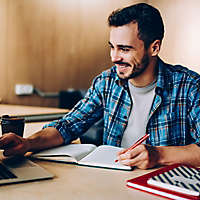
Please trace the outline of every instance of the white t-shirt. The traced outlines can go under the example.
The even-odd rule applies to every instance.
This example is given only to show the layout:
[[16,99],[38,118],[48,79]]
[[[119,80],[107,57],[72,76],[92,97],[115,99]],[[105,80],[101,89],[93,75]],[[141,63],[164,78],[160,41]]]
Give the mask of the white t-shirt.
[[133,104],[129,119],[128,124],[123,135],[122,141],[121,143],[121,147],[126,148],[130,147],[132,145],[139,139],[146,134],[146,127],[148,120],[149,113],[152,105],[153,100],[155,95],[155,91],[156,81],[154,81],[154,82],[147,86],[142,88],[136,87],[129,82],[129,88],[132,99]]

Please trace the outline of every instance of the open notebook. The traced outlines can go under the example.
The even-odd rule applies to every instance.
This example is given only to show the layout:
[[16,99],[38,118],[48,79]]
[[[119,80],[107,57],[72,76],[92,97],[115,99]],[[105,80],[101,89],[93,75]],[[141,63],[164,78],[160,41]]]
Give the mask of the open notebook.
[[124,170],[132,170],[131,166],[126,166],[119,163],[119,162],[115,163],[117,152],[119,152],[122,148],[106,145],[96,146],[92,144],[69,144],[71,145],[67,145],[54,148],[42,151],[32,155],[33,158],[59,162],[62,162],[84,166],[98,167],[103,168],[117,169]]

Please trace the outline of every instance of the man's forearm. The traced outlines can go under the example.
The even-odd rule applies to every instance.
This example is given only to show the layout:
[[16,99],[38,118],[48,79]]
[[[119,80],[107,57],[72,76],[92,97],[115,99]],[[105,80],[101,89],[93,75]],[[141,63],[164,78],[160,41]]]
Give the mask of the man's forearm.
[[180,163],[189,164],[195,166],[200,166],[200,147],[199,147],[195,144],[189,144],[191,145],[181,146],[164,146],[156,147],[159,156],[158,160],[158,164],[163,165],[168,165],[176,163]]
[[27,138],[29,145],[29,151],[34,151],[42,149],[44,149],[61,145],[64,142],[62,137],[57,129],[50,127],[51,128],[46,128],[38,132]]

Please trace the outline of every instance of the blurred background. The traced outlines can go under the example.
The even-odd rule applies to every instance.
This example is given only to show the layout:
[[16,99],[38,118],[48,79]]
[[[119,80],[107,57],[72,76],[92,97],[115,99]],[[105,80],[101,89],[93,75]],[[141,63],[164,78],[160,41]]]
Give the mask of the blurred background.
[[[181,64],[199,73],[200,71],[200,58],[199,54],[200,50],[200,0],[148,0],[144,1],[134,0],[32,0],[0,0],[0,99],[1,103],[11,104],[41,106],[56,107],[60,107],[61,101],[60,97],[63,91],[80,91],[84,93],[90,85],[93,78],[102,71],[112,66],[110,59],[108,43],[109,37],[109,30],[107,26],[107,17],[113,10],[130,5],[135,3],[144,2],[151,4],[159,9],[163,18],[165,26],[165,35],[161,49],[160,56],[163,60],[172,64]],[[36,93],[28,95],[16,94],[16,85],[28,85],[34,87],[31,89],[37,88]],[[69,98],[65,96],[62,98]]]

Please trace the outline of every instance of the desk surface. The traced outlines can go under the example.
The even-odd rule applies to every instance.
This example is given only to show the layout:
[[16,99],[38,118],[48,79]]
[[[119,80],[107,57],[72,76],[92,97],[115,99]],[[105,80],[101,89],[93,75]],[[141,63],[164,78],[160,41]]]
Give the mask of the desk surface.
[[46,107],[27,106],[15,105],[4,104],[0,104],[0,116],[5,115],[34,115],[41,114],[60,113],[64,113],[68,111],[67,109],[54,108]]
[[[65,199],[74,200],[124,200],[122,199],[131,200],[153,200],[164,199],[159,197],[143,192],[131,189],[126,186],[126,180],[133,178],[151,171],[153,170],[142,170],[136,169],[132,171],[125,171],[105,169],[96,168],[79,166],[67,164],[44,161],[34,161],[44,168],[56,176],[53,179],[24,183],[0,186],[0,195],[1,199],[12,200],[38,200],[36,199],[45,200],[67,200]],[[40,123],[30,123],[26,124],[25,129],[25,136],[27,136],[38,130],[46,123],[44,122]]]
[[56,176],[50,180],[45,180],[33,182],[8,185],[0,186],[0,193],[1,199],[12,200],[67,200],[124,200],[159,200],[163,199],[156,196],[135,190],[131,189],[126,186],[126,180],[143,174],[148,172],[144,170],[136,170],[132,172],[119,171],[104,169],[93,168],[57,163],[41,161],[36,162],[41,166],[46,169],[50,172]]
[[[151,171],[153,170],[141,170],[137,169],[132,171],[124,171],[78,166],[67,164],[44,161],[35,161],[41,166],[56,176],[50,180],[45,180],[25,183],[15,184],[0,186],[0,198],[8,200],[53,200],[67,200],[65,199],[74,200],[124,200],[122,199],[131,200],[153,200],[164,199],[159,197],[143,192],[131,189],[126,186],[126,180],[133,178]],[[25,126],[25,137],[26,137],[37,131],[41,129],[45,122],[38,123],[27,123]],[[0,105],[0,114],[2,110],[2,105]],[[26,107],[25,107],[20,111],[26,111]],[[13,112],[8,113],[8,109],[6,113],[7,115]],[[12,106],[8,106],[7,108],[12,108]]]

